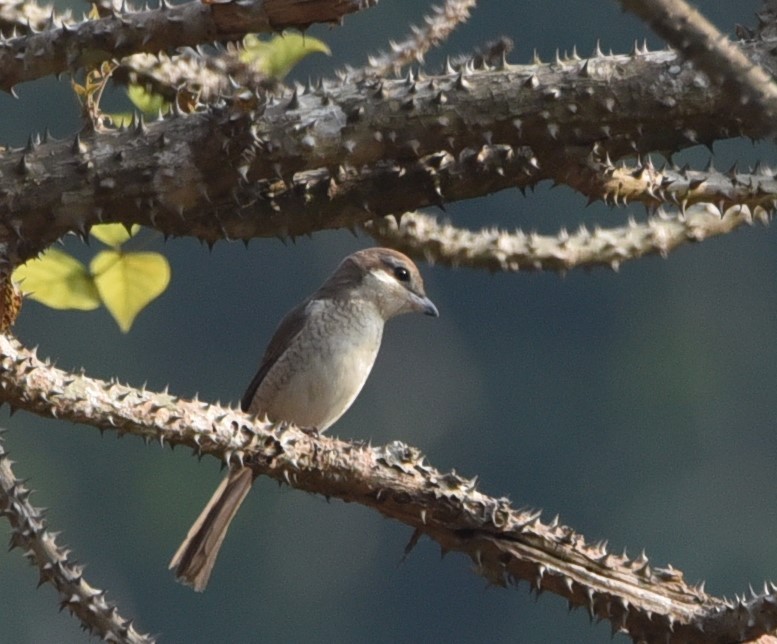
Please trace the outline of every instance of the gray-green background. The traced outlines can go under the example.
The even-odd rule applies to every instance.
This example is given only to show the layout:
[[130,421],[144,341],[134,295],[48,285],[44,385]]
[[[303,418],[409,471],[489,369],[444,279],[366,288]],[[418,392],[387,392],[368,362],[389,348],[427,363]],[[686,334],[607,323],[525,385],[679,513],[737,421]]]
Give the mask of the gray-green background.
[[[672,564],[713,593],[730,595],[777,576],[776,417],[777,256],[773,231],[757,227],[657,258],[626,264],[618,274],[603,270],[556,275],[499,275],[422,266],[430,295],[442,312],[439,320],[407,316],[389,325],[379,360],[361,397],[331,433],[381,443],[399,439],[422,448],[433,465],[480,477],[481,490],[556,514],[592,540],[608,539],[612,550],[646,551],[657,565]],[[257,641],[282,642],[603,642],[609,640],[609,625],[591,626],[584,610],[567,615],[565,602],[546,594],[536,603],[524,583],[516,590],[489,589],[460,554],[441,559],[438,548],[424,539],[404,564],[398,563],[411,530],[360,507],[330,502],[260,480],[233,526],[207,591],[201,596],[174,582],[166,563],[221,476],[218,464],[108,433],[4,411],[0,421],[19,476],[29,478],[38,505],[49,507],[49,521],[84,564],[90,582],[108,589],[123,611],[165,642]],[[106,313],[55,312],[28,302],[17,326],[18,335],[65,368],[84,367],[89,374],[200,397],[234,403],[239,399],[280,316],[321,282],[343,255],[372,243],[338,230],[285,246],[276,240],[217,245],[213,253],[191,240],[148,241],[168,254],[174,273],[170,289],[139,317],[130,335],[121,335]],[[603,48],[625,53],[635,37],[659,44],[639,22],[619,11],[614,2],[486,1],[428,64],[438,69],[445,53],[456,55],[503,34],[516,39],[512,61],[527,62],[534,47],[548,59],[557,47],[589,52],[600,37]],[[518,226],[548,232],[584,221],[615,225],[646,214],[640,207],[615,210],[592,206],[570,191],[542,185],[525,199],[517,190],[450,207],[446,215],[462,226]],[[0,640],[8,643],[85,641],[76,621],[56,611],[57,599],[49,586],[36,590],[37,577],[16,551],[0,556]],[[385,0],[377,7],[347,19],[343,28],[310,30],[330,43],[335,57],[306,61],[298,70],[299,78],[326,73],[340,63],[360,64],[369,52],[403,36],[429,4],[404,0]],[[57,137],[74,133],[78,112],[67,83],[49,79],[19,87],[20,101],[0,95],[0,141],[17,145],[47,124]],[[758,4],[709,2],[696,3],[728,33],[736,22],[752,25]],[[737,159],[775,163],[774,146],[734,142],[715,145],[718,167]],[[693,149],[684,158],[702,165],[709,152]]]

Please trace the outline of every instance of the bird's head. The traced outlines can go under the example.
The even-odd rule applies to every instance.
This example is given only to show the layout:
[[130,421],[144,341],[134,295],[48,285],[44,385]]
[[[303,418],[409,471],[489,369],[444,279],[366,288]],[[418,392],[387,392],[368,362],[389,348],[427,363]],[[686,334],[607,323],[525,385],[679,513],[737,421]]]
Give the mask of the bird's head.
[[417,267],[409,257],[392,249],[376,247],[359,251],[346,257],[324,286],[326,290],[332,289],[342,292],[348,291],[351,295],[374,303],[384,320],[406,313],[417,312],[436,317],[440,314],[431,300],[425,294],[423,280]]

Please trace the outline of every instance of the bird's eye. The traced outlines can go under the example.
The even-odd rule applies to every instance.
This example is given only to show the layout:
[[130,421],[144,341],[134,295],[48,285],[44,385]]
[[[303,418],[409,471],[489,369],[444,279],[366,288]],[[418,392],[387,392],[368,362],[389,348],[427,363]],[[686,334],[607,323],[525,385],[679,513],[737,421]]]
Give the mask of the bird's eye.
[[410,274],[407,268],[402,266],[398,266],[394,268],[394,275],[397,280],[404,282],[410,281]]

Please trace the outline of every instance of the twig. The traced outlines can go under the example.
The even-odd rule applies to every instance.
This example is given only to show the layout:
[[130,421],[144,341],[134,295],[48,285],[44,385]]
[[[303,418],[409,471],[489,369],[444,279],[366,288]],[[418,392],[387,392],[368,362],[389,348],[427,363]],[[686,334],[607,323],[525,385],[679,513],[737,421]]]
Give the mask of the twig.
[[90,585],[84,577],[82,567],[72,562],[68,551],[57,544],[55,535],[47,529],[43,511],[29,503],[30,490],[13,473],[12,464],[0,439],[0,516],[6,517],[12,528],[10,548],[20,548],[27,559],[40,570],[39,586],[45,583],[51,584],[60,595],[61,607],[66,609],[80,621],[84,629],[108,641],[136,644],[150,644],[156,640],[149,635],[137,632],[131,622],[120,615],[116,606],[105,600],[105,592]]

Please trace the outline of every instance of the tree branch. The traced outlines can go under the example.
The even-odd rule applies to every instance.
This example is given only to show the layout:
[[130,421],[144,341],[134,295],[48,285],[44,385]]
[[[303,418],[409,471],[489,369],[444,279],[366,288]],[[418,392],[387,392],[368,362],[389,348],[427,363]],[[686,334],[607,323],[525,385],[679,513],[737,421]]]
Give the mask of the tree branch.
[[[34,3],[21,0],[2,0],[0,4],[0,34],[6,38],[16,37],[30,32],[41,31],[51,26],[51,21],[54,14],[53,6],[44,7]],[[73,20],[69,10],[60,14],[59,18],[63,23],[72,24]]]
[[43,511],[30,504],[28,500],[31,492],[22,481],[16,478],[12,469],[12,464],[0,439],[0,516],[6,517],[12,528],[10,548],[21,548],[24,556],[41,571],[39,585],[50,583],[60,595],[61,605],[82,622],[83,628],[107,641],[122,642],[128,644],[150,644],[156,640],[149,635],[138,633],[130,621],[121,616],[114,605],[106,601],[105,592],[90,585],[84,577],[82,567],[72,562],[68,551],[57,544],[55,534],[47,529]]
[[352,78],[382,77],[392,73],[397,73],[404,67],[414,62],[423,63],[425,53],[436,47],[446,39],[456,27],[469,19],[470,11],[477,5],[477,0],[446,0],[442,7],[435,6],[432,13],[424,17],[424,27],[411,27],[412,34],[400,42],[390,42],[391,52],[369,57],[368,65],[358,70],[347,70],[346,75]]
[[444,473],[427,464],[423,453],[398,441],[382,447],[361,446],[325,436],[312,436],[290,426],[276,426],[253,419],[238,411],[67,373],[42,361],[10,337],[0,335],[0,401],[31,412],[178,445],[225,460],[245,463],[259,473],[301,490],[362,504],[415,529],[410,548],[421,534],[432,538],[446,551],[463,552],[475,562],[477,572],[493,584],[505,587],[526,579],[535,590],[548,590],[566,598],[572,607],[585,606],[593,617],[610,620],[614,631],[624,630],[636,639],[652,640],[670,633],[669,642],[733,641],[758,636],[777,622],[777,595],[772,587],[763,594],[735,604],[711,596],[687,584],[678,569],[652,567],[644,553],[634,559],[608,552],[603,544],[590,544],[569,526],[539,521],[540,512],[514,509],[506,498],[492,498],[476,490],[476,482],[452,472]]
[[627,226],[589,230],[582,226],[572,234],[564,230],[554,236],[484,229],[472,231],[438,223],[435,218],[419,213],[409,213],[402,216],[401,222],[388,218],[368,222],[364,227],[365,232],[378,242],[400,250],[414,257],[445,266],[479,268],[494,271],[550,270],[562,272],[581,267],[605,266],[617,270],[622,263],[651,254],[665,255],[679,247],[728,233],[745,224],[752,225],[754,218],[767,225],[769,214],[759,207],[753,215],[748,207],[733,207],[722,213],[713,206],[692,208],[682,216],[672,216],[662,212],[644,222],[630,221]]
[[374,5],[378,0],[235,0],[228,2],[206,2],[194,1],[172,7],[163,0],[159,9],[139,11],[130,8],[114,11],[112,16],[75,24],[64,18],[61,27],[54,29],[55,19],[51,20],[51,28],[39,33],[31,33],[11,39],[0,38],[0,90],[11,91],[16,84],[50,75],[56,75],[138,53],[152,53],[213,42],[239,41],[247,33],[280,31],[286,28],[306,29],[310,24],[340,22],[345,15]]
[[[671,51],[620,56],[599,56],[583,61],[572,59],[549,65],[501,65],[476,69],[468,67],[440,76],[409,75],[405,80],[325,83],[308,92],[293,91],[278,99],[237,99],[231,104],[120,131],[91,132],[70,142],[31,142],[25,149],[7,153],[0,160],[4,184],[0,192],[0,246],[3,258],[14,265],[36,254],[69,230],[85,234],[92,225],[105,221],[147,224],[169,235],[191,235],[206,240],[298,235],[328,228],[352,226],[383,215],[480,195],[510,186],[526,187],[546,179],[588,189],[592,199],[618,196],[610,177],[591,179],[591,150],[615,158],[641,151],[673,150],[743,132],[757,137],[762,132],[741,119],[736,110],[724,109],[716,92],[695,82],[698,75],[691,67],[678,65],[670,86],[660,80],[678,61]],[[761,193],[761,202],[771,204],[777,194]]]
[[773,134],[775,118],[777,114],[777,86],[766,72],[753,62],[708,20],[683,0],[619,0],[621,5],[641,18],[659,35],[709,76],[715,85],[721,87],[730,104],[744,108],[749,114],[749,118]]

